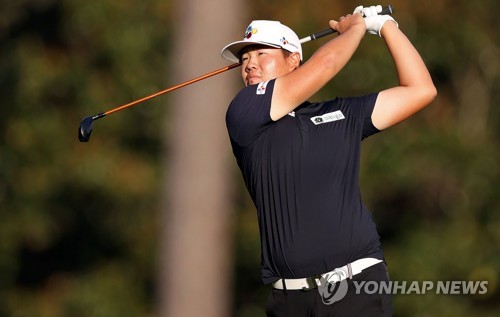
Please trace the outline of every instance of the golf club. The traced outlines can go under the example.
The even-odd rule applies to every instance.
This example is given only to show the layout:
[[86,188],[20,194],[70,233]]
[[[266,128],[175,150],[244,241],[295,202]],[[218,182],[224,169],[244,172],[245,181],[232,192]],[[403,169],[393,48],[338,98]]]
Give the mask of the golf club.
[[[93,121],[97,120],[111,114],[125,109],[161,95],[213,76],[237,67],[241,65],[241,63],[234,63],[234,64],[227,66],[203,75],[166,89],[142,98],[115,108],[92,116],[85,117],[81,122],[78,131],[78,137],[80,142],[88,142],[90,138],[93,128]],[[336,32],[335,30],[330,28],[314,33],[299,40],[301,43],[312,41]],[[394,13],[392,6],[390,5],[382,7],[382,11],[378,15],[385,15]]]

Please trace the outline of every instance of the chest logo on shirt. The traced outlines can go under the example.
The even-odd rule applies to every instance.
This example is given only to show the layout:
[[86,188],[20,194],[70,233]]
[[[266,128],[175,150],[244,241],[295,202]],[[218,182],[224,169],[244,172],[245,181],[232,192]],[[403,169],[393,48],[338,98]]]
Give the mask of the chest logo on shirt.
[[264,81],[266,82],[262,82],[258,84],[256,92],[257,95],[264,95],[266,91],[267,83],[268,85],[269,81]]
[[324,114],[320,116],[310,117],[311,121],[316,125],[332,122],[340,120],[345,119],[345,117],[341,111],[339,110],[336,111]]

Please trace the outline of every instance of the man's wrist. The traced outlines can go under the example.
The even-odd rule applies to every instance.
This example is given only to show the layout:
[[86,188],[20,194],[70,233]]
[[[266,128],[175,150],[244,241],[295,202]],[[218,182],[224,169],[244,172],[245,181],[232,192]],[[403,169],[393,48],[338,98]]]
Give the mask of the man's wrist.
[[380,37],[384,37],[386,33],[390,31],[392,29],[398,29],[398,24],[396,21],[392,20],[387,20],[382,26],[380,30],[379,35]]
[[362,23],[358,23],[351,26],[346,32],[350,31],[353,34],[357,34],[362,38],[366,32],[366,26],[364,22]]

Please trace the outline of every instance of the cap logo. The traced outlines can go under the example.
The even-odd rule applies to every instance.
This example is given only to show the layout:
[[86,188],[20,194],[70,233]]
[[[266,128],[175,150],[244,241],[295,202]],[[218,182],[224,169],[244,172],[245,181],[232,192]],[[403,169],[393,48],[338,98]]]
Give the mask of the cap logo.
[[287,38],[283,37],[280,39],[280,43],[281,42],[283,46],[289,45],[297,49],[298,49],[297,45],[296,45],[292,43],[285,39]]
[[244,39],[249,39],[253,36],[252,35],[257,33],[258,31],[258,29],[257,28],[253,28],[251,24],[247,29],[244,35]]

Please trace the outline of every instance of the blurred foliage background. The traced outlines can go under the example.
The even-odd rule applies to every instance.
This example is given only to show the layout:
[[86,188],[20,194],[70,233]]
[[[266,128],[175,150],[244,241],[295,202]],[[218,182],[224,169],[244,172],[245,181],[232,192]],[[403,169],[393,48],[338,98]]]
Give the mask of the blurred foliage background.
[[[77,128],[82,118],[139,98],[186,79],[170,78],[170,39],[175,28],[170,22],[173,2],[165,0],[19,0],[0,2],[0,316],[155,316],[157,282],[159,197],[163,154],[162,125],[168,113],[168,99],[157,99],[94,124],[94,136],[87,145],[77,141]],[[500,147],[499,72],[500,68],[498,4],[496,0],[458,1],[402,0],[394,3],[396,20],[421,53],[431,72],[439,93],[432,105],[406,122],[365,141],[362,162],[362,188],[366,203],[373,212],[381,234],[392,280],[488,280],[488,293],[483,295],[398,295],[394,297],[395,316],[496,316],[500,308]],[[268,289],[260,284],[260,253],[255,210],[235,172],[234,183],[239,190],[234,203],[235,224],[234,263],[234,316],[262,316]],[[363,94],[396,84],[395,70],[382,40],[368,34],[350,63],[316,98],[324,99],[339,95]],[[275,19],[291,26],[301,36],[326,28],[328,20],[352,11],[356,4],[349,1],[315,1],[255,0],[249,9],[247,21],[241,21],[242,32],[251,19]],[[303,46],[306,58],[325,41],[319,40]]]

